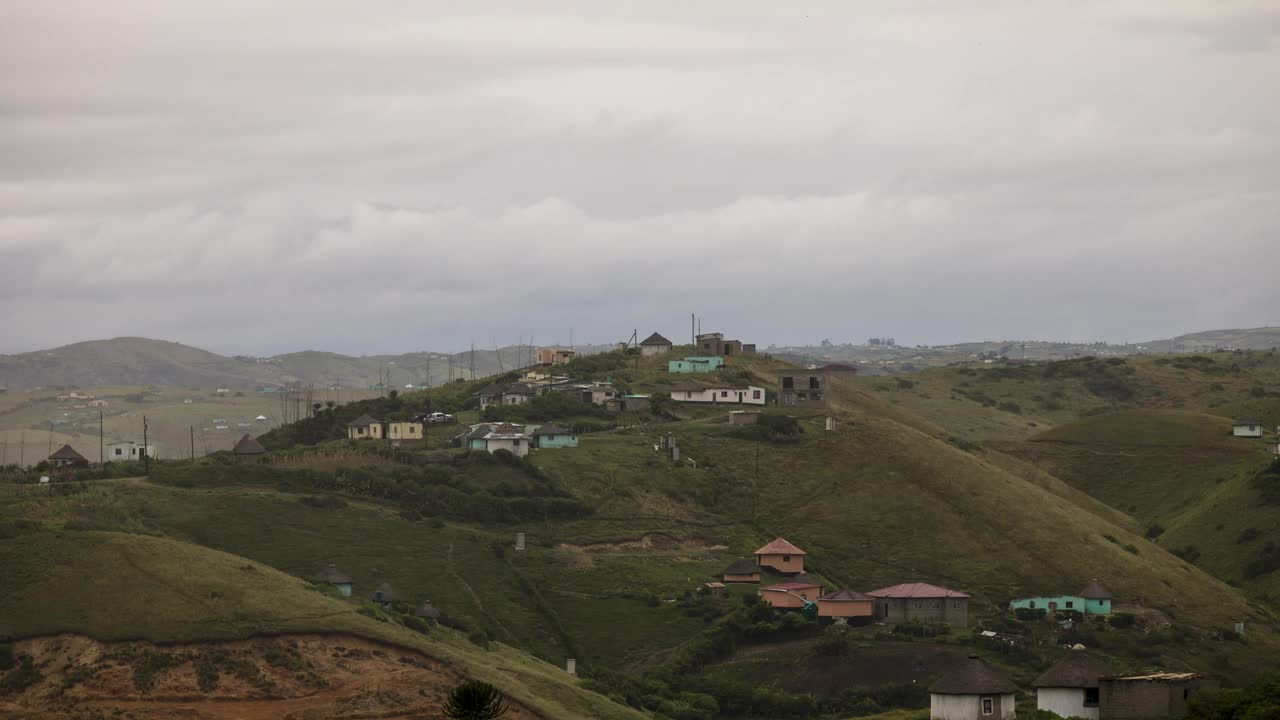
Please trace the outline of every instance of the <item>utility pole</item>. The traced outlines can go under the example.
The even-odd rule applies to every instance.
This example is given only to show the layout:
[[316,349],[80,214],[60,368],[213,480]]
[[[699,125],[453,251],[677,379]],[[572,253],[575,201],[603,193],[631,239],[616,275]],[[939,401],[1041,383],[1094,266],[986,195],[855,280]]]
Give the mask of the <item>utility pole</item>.
[[473,380],[475,377],[475,353],[474,340],[472,340],[470,348],[469,361],[469,375],[468,380]]
[[25,469],[25,429],[20,436],[20,467]]
[[104,442],[103,419],[103,411],[99,410],[100,430],[100,456],[99,463],[104,464]]
[[53,422],[50,420],[49,427],[47,457],[52,454],[53,430]]
[[194,425],[189,426],[190,430],[190,448],[192,464],[195,464],[194,439]]
[[694,318],[694,314],[689,312],[689,345],[698,345],[698,331],[695,324],[697,322]]
[[143,435],[144,439],[143,448],[145,473],[149,476],[149,468],[150,454],[148,446],[148,424],[145,414],[143,417]]

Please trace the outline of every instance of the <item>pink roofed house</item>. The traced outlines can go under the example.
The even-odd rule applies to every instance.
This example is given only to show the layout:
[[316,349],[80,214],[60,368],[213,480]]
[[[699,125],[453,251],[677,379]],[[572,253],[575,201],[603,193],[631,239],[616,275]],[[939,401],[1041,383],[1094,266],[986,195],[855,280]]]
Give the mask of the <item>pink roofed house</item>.
[[782,537],[779,537],[757,550],[754,554],[758,565],[763,568],[769,568],[778,573],[786,575],[793,575],[804,571],[804,560],[805,552]]

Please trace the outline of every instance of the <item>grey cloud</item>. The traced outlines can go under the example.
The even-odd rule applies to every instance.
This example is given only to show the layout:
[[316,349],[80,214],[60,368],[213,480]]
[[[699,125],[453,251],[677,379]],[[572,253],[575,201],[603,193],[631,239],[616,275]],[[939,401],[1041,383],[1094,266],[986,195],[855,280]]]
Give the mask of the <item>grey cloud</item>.
[[548,3],[532,15],[524,4],[346,3],[86,3],[12,3],[0,12],[0,301],[11,325],[0,352],[121,334],[161,336],[224,350],[271,352],[315,346],[362,353],[457,346],[533,333],[544,340],[617,340],[636,325],[678,335],[692,310],[729,332],[767,343],[889,334],[915,343],[987,337],[1135,338],[1215,326],[1265,324],[1276,297],[1266,261],[1280,216],[1280,106],[1263,88],[1280,85],[1280,52],[1271,42],[1274,12],[1206,4],[899,4],[811,3],[800,13],[772,3],[649,4]]

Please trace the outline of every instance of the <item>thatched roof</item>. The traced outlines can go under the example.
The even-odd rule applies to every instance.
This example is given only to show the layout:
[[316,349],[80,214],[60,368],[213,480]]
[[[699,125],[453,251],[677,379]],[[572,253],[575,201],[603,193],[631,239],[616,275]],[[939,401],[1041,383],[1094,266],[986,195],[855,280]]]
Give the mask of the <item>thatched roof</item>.
[[655,332],[644,340],[640,342],[640,346],[671,346],[672,342],[663,336],[656,332]]
[[1090,583],[1080,594],[1081,598],[1097,600],[1111,599],[1112,595],[1097,579],[1093,579]]
[[350,584],[353,578],[339,570],[335,565],[331,564],[316,573],[315,580],[326,582],[333,584]]
[[81,461],[87,462],[86,458],[73,449],[70,445],[64,445],[48,457],[49,460],[72,461],[76,462]]
[[929,687],[929,692],[935,694],[958,695],[985,695],[1012,694],[1017,692],[1017,688],[1004,671],[990,665],[976,655],[971,655],[962,664],[945,674]]
[[256,455],[266,453],[266,449],[254,438],[250,434],[246,433],[236,444],[231,452],[236,455]]
[[384,582],[376,587],[374,591],[369,594],[370,599],[380,602],[397,602],[401,600],[401,596],[394,586],[387,582]]
[[1062,659],[1034,681],[1033,686],[1037,688],[1099,688],[1099,678],[1111,674],[1112,670],[1105,662],[1083,650],[1070,650]]
[[381,423],[366,413],[347,424],[347,427],[366,427]]

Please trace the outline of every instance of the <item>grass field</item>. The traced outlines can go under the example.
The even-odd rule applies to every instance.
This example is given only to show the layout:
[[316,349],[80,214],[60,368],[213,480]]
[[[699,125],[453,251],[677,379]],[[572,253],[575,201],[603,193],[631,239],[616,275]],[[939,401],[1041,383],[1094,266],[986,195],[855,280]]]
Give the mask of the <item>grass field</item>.
[[[309,589],[303,581],[247,559],[167,539],[115,533],[62,531],[32,533],[0,541],[0,563],[17,582],[17,589],[0,596],[0,637],[25,637],[63,632],[83,633],[102,639],[144,639],[168,641],[245,638],[257,635],[296,632],[330,632],[351,633],[415,649],[453,665],[469,675],[492,683],[523,704],[554,718],[639,718],[638,714],[578,687],[576,679],[559,669],[499,644],[487,652],[443,627],[425,635],[360,615],[355,605]],[[84,600],[87,578],[92,578],[92,603]]]

